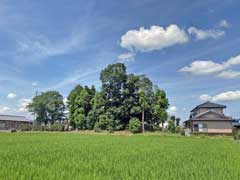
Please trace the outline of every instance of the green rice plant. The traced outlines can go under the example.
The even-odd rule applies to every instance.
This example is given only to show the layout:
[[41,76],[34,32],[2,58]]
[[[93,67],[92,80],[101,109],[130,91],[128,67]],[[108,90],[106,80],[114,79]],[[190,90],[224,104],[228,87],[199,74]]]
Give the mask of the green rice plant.
[[230,138],[208,138],[186,137],[175,135],[170,135],[164,134],[164,136],[159,133],[131,135],[121,135],[105,133],[106,134],[96,133],[88,134],[56,132],[57,133],[43,132],[20,132],[16,133],[0,133],[0,179],[7,180],[9,179],[14,180],[37,179],[41,180],[52,179],[64,180],[66,179],[77,180],[81,179],[98,180],[128,180],[132,179],[143,180],[149,179],[154,180],[217,180],[239,180],[240,174],[240,154],[240,143],[236,143]]

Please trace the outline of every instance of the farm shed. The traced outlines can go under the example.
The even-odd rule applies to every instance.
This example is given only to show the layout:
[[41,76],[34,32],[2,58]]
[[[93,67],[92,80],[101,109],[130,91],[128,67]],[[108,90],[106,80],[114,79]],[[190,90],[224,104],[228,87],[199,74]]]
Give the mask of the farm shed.
[[5,115],[0,115],[0,130],[5,130],[16,129],[20,129],[22,125],[31,125],[32,123],[32,121],[27,119],[27,118],[23,116],[19,116]]

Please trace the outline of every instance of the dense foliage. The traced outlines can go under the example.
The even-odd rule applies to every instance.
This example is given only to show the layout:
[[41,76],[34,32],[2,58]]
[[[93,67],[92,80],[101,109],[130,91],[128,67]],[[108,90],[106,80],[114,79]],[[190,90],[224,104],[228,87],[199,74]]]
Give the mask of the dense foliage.
[[40,180],[53,179],[64,180],[68,179],[75,180],[83,179],[96,180],[121,179],[154,180],[158,179],[171,180],[239,180],[240,174],[240,158],[239,154],[240,150],[240,144],[233,141],[228,138],[213,138],[177,137],[174,135],[155,136],[145,135],[130,136],[108,135],[81,135],[74,133],[0,133],[0,162],[1,166],[0,175],[0,179],[6,180],[31,179],[36,179]]
[[[141,131],[144,132],[146,126],[147,130],[155,128],[148,128],[156,126],[155,127],[162,123],[162,124],[167,120],[168,116],[166,111],[168,107],[168,100],[164,91],[153,85],[152,81],[144,75],[127,74],[125,65],[121,63],[114,64],[111,64],[101,71],[100,78],[102,85],[99,91],[96,91],[95,87],[77,85],[70,93],[67,99],[68,117],[70,128],[81,130],[90,130],[95,129],[96,131],[103,130],[113,131],[114,130],[125,130],[129,125],[130,119],[134,118],[141,122]],[[34,97],[32,102],[28,106],[29,111],[35,114],[37,124],[44,125],[57,123],[61,123],[65,119],[64,114],[65,107],[62,96],[56,91],[48,91]]]
[[130,132],[135,133],[139,133],[141,130],[141,125],[138,119],[136,118],[131,118],[129,124],[129,128]]
[[69,119],[71,126],[78,129],[87,129],[118,130],[122,130],[127,128],[131,118],[136,118],[140,121],[142,121],[142,131],[144,131],[145,124],[155,124],[164,123],[167,119],[167,114],[166,110],[168,107],[168,100],[164,91],[157,87],[153,88],[153,84],[150,79],[143,75],[127,74],[125,65],[121,63],[118,63],[109,65],[101,71],[100,78],[102,85],[101,90],[97,93],[94,86],[91,87],[78,85],[72,90],[68,97]]
[[41,94],[34,97],[32,101],[28,106],[28,110],[36,115],[36,122],[39,124],[54,124],[54,122],[61,122],[65,119],[64,114],[65,106],[63,102],[63,98],[61,94],[60,96],[60,93],[56,91],[49,91],[47,92],[41,93]]

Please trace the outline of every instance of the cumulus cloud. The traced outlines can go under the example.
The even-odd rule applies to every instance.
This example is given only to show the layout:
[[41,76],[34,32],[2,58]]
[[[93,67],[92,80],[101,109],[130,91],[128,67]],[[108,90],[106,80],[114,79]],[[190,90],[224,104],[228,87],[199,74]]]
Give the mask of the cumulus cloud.
[[235,101],[240,100],[240,90],[236,90],[238,91],[229,91],[217,94],[217,95],[212,96],[205,94],[204,94],[200,96],[200,99],[204,101],[208,100],[215,101]]
[[217,77],[228,79],[240,78],[240,72],[238,71],[234,71],[229,68],[231,68],[235,66],[240,65],[240,55],[234,57],[232,57],[225,61],[221,63],[217,63],[211,60],[203,61],[204,60],[199,60],[193,61],[189,66],[185,66],[178,71],[183,72],[187,72],[196,75],[207,75],[212,74],[216,76]]
[[226,22],[228,21],[224,19],[219,22],[219,27],[228,28],[230,26],[228,22]]
[[212,97],[210,95],[206,94],[202,94],[201,96],[200,94],[200,98],[199,96],[200,100],[204,101],[208,101],[212,100]]
[[0,107],[0,113],[5,113],[11,110],[9,107],[5,106],[4,107]]
[[164,48],[179,44],[183,44],[189,41],[188,37],[186,33],[183,29],[180,29],[177,25],[173,24],[165,28],[160,26],[151,26],[150,29],[146,29],[142,27],[138,30],[130,30],[124,34],[121,38],[121,42],[120,44],[122,48],[125,48],[130,50],[133,51],[133,50],[143,52],[147,52],[155,50],[160,50]]
[[176,115],[176,114],[178,110],[179,109],[175,106],[170,106],[167,111],[168,114],[171,115]]
[[28,112],[27,107],[29,104],[30,103],[33,101],[30,99],[22,98],[24,99],[20,99],[18,103],[19,103],[18,106],[18,112],[27,112],[27,110]]
[[202,61],[198,60],[193,62],[189,65],[191,66],[182,67],[184,68],[180,69],[181,72],[189,72],[193,74],[200,75],[211,74],[219,72],[224,70],[225,68],[222,64],[216,63],[210,60],[208,61]]
[[18,96],[14,93],[9,93],[7,96],[8,99],[13,99],[17,97]]
[[212,100],[215,101],[233,101],[240,100],[240,91],[227,91],[229,92],[224,92],[216,95],[212,97]]
[[223,78],[226,79],[233,79],[240,78],[240,72],[239,71],[227,70],[229,71],[224,71],[218,74],[217,77]]
[[188,32],[189,34],[194,36],[196,39],[197,40],[202,40],[211,38],[213,39],[217,39],[225,35],[225,32],[221,30],[214,29],[202,30],[204,29],[199,29],[195,27],[190,27],[189,29],[188,27]]
[[127,52],[129,53],[120,54],[117,59],[118,59],[118,62],[131,62],[135,60],[135,56],[136,54],[131,52]]

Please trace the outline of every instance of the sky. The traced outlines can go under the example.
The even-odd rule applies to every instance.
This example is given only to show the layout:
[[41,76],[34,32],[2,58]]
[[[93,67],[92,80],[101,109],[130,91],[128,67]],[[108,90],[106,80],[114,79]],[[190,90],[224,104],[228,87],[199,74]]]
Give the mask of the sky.
[[25,106],[30,102],[36,91],[41,92],[52,90],[58,90],[65,98],[77,84],[86,85],[95,85],[98,89],[101,85],[99,78],[100,71],[109,64],[119,62],[125,63],[128,73],[145,74],[157,85],[166,91],[170,105],[168,112],[185,120],[189,115],[189,111],[197,105],[206,101],[210,101],[227,105],[226,114],[235,117],[240,117],[240,31],[239,11],[240,2],[236,0],[207,0],[203,1],[181,0],[170,1],[156,0],[106,0],[102,1],[92,0],[87,1],[79,0],[53,0],[49,1],[43,0],[0,0],[0,114],[29,115]]

